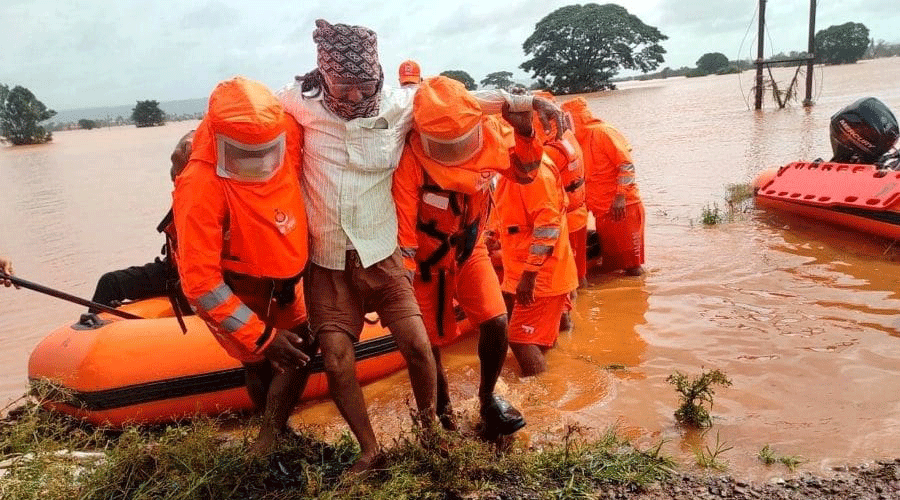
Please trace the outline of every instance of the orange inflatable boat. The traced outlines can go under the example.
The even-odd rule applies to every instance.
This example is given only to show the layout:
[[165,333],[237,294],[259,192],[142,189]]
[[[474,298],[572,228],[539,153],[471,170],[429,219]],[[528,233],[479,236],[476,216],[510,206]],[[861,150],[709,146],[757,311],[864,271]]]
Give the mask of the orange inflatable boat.
[[755,199],[757,206],[786,212],[807,218],[894,240],[900,239],[900,170],[878,169],[875,165],[820,162],[796,162],[760,174],[754,182]]
[[[183,317],[188,331],[183,334],[166,297],[124,305],[122,309],[146,319],[123,319],[100,313],[105,324],[95,329],[78,324],[64,326],[50,333],[31,353],[28,370],[32,386],[48,381],[56,394],[45,405],[51,409],[75,416],[97,425],[120,427],[128,423],[145,424],[168,422],[198,414],[213,415],[231,411],[238,412],[253,409],[246,391],[242,365],[225,353],[201,319],[195,316]],[[357,378],[363,385],[399,370],[406,365],[389,332],[377,323],[366,325],[356,348]],[[313,358],[311,375],[301,399],[325,398],[329,391],[319,355]]]

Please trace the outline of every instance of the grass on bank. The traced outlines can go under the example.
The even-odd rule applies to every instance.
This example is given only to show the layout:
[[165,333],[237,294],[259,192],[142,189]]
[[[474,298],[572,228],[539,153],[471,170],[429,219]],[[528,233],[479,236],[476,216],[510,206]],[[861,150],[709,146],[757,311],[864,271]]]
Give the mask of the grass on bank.
[[625,484],[636,487],[667,478],[673,471],[673,461],[660,455],[660,449],[638,450],[609,430],[598,441],[583,441],[577,427],[571,425],[560,445],[541,449],[500,449],[494,444],[440,430],[417,428],[386,446],[382,467],[362,477],[348,478],[344,473],[359,451],[348,434],[330,444],[304,431],[283,440],[276,451],[267,458],[251,458],[246,451],[255,429],[250,423],[235,432],[223,433],[217,420],[200,418],[189,423],[150,429],[130,428],[117,432],[93,429],[65,416],[49,413],[31,401],[0,423],[0,498],[53,500],[166,498],[171,499],[238,498],[280,499],[310,497],[329,499],[363,498],[396,500],[400,498],[453,498],[497,494],[512,498],[569,498],[592,494],[605,484]]

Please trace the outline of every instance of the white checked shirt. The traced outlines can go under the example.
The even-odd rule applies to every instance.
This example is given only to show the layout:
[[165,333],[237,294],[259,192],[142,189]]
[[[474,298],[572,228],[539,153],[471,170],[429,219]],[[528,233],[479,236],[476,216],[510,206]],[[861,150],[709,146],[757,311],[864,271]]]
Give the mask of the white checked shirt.
[[412,126],[412,105],[415,89],[383,88],[378,114],[373,117],[344,120],[326,109],[322,97],[304,98],[301,94],[299,81],[277,92],[282,104],[303,128],[304,144],[301,172],[310,234],[310,260],[321,267],[336,270],[344,270],[346,249],[353,248],[358,252],[362,265],[367,267],[390,256],[397,247],[397,220],[391,189],[393,172],[398,164],[406,136]]
[[[346,250],[352,248],[356,250],[365,268],[390,256],[398,246],[396,210],[391,191],[393,173],[399,162],[407,134],[412,126],[412,108],[416,87],[404,89],[383,87],[378,115],[345,121],[327,109],[321,96],[304,98],[299,81],[278,90],[278,96],[283,106],[303,127],[304,141],[301,175],[307,214],[310,239],[310,260],[317,265],[332,270],[344,270]],[[476,93],[485,113],[499,113],[507,93],[493,91]],[[530,109],[531,103],[529,99],[526,104],[511,101],[513,108]]]

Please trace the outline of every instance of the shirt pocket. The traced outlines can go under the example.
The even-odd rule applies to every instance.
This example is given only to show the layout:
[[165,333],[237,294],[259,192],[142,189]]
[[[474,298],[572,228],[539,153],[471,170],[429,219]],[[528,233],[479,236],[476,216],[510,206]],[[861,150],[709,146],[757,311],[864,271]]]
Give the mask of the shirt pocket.
[[403,145],[403,139],[396,128],[392,127],[384,117],[356,119],[352,132],[349,136],[348,144],[349,158],[351,166],[361,171],[370,172],[387,171],[396,168]]

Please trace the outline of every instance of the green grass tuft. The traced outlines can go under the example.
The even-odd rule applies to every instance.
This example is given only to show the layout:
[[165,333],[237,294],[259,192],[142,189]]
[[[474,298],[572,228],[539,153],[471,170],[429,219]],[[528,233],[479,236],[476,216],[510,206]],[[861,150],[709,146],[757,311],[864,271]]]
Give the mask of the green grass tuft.
[[797,466],[805,461],[802,457],[796,456],[780,456],[776,455],[774,450],[767,444],[759,451],[758,457],[765,465],[772,465],[776,463],[780,463],[788,468],[791,472],[795,471]]

